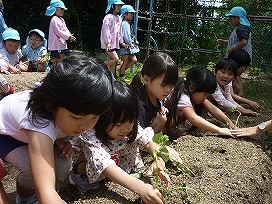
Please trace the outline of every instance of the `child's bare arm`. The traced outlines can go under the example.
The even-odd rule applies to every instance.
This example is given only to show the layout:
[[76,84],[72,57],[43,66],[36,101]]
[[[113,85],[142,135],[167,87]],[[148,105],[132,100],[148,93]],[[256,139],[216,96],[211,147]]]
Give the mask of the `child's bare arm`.
[[9,69],[10,70],[14,73],[16,74],[20,74],[21,73],[20,69],[18,69],[12,65],[8,62],[7,61]]
[[142,181],[136,178],[131,176],[121,169],[121,168],[114,164],[112,164],[107,168],[103,171],[103,175],[111,180],[140,195],[141,199],[146,203],[152,203],[163,204],[163,198],[161,194],[158,189],[157,189],[153,186]]

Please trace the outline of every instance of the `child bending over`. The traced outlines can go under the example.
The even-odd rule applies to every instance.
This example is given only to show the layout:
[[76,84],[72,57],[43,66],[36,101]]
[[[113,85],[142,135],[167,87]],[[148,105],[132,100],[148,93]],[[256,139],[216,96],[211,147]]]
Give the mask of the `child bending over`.
[[237,75],[231,83],[229,83],[230,87],[231,94],[234,100],[238,102],[239,103],[243,103],[247,104],[253,108],[253,109],[257,109],[259,108],[259,104],[253,101],[248,99],[243,96],[243,87],[241,75],[246,69],[249,66],[250,62],[250,58],[249,53],[242,49],[238,49],[233,51],[229,54],[228,58],[233,59],[237,64],[238,69],[237,71]]
[[[174,89],[173,92],[165,104],[166,108],[168,108],[169,112],[167,115],[166,129],[166,133],[169,131],[173,131],[178,128],[178,125],[185,122],[187,120],[193,125],[201,129],[216,133],[220,135],[232,136],[232,135],[229,129],[234,128],[234,125],[228,118],[220,109],[215,106],[207,99],[208,95],[214,93],[216,89],[216,80],[212,72],[205,67],[200,66],[196,66],[188,70],[184,81],[180,81]],[[225,128],[219,127],[213,124],[201,117],[201,111],[204,107],[209,113],[224,124],[226,124],[228,120],[229,122],[228,128]],[[177,138],[169,138],[173,140]]]
[[222,59],[216,64],[215,69],[215,74],[217,83],[217,87],[215,93],[211,94],[212,95],[211,99],[212,99],[214,103],[227,110],[233,112],[234,110],[238,110],[240,112],[245,115],[249,115],[256,116],[259,114],[249,109],[247,109],[243,107],[236,102],[234,100],[231,95],[229,84],[237,75],[237,64],[231,59],[225,58],[223,59]]
[[69,158],[72,152],[72,148],[70,143],[65,141],[71,137],[77,136],[94,126],[100,115],[104,113],[109,108],[112,94],[112,76],[105,65],[92,58],[82,55],[72,55],[58,62],[50,72],[44,79],[42,85],[38,88],[9,95],[0,101],[0,158],[3,159],[19,170],[16,185],[17,190],[16,203],[53,203],[51,204],[63,203],[55,188],[56,181],[64,178],[71,167],[71,161]]
[[[70,179],[71,183],[76,184],[83,191],[85,191],[99,187],[99,181],[105,177],[115,182],[140,195],[141,199],[146,203],[162,203],[162,196],[158,190],[151,185],[129,175],[130,171],[136,171],[144,166],[139,149],[142,148],[153,156],[153,150],[158,146],[152,140],[154,133],[151,127],[144,129],[138,125],[138,102],[136,98],[128,87],[124,82],[113,81],[113,97],[111,109],[106,113],[100,117],[94,129],[85,132],[80,137],[74,138],[74,145],[81,155],[75,163]],[[149,169],[149,174],[154,174],[158,167],[160,177],[166,184],[167,188],[170,181],[168,174],[164,172],[165,166],[163,159],[159,158],[157,167],[154,162]]]

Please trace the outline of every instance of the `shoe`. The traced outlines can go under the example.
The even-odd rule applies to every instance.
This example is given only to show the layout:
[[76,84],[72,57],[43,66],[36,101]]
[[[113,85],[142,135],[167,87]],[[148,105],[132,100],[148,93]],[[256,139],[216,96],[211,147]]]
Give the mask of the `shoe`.
[[41,87],[42,83],[43,82],[35,82],[34,85],[35,88],[37,88]]
[[85,177],[84,175],[72,172],[69,176],[69,180],[70,184],[75,185],[79,188],[80,191],[84,193],[90,190],[94,190],[99,188],[100,186],[100,182],[98,181],[99,182],[92,183],[90,184],[86,175]]
[[39,204],[39,202],[38,198],[36,194],[30,197],[23,197],[17,194],[16,197],[16,204]]

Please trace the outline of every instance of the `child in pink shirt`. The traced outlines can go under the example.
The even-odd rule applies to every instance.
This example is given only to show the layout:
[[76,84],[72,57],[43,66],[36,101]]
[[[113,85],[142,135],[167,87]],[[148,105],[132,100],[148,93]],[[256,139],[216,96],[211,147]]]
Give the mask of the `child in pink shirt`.
[[55,63],[56,62],[65,58],[66,57],[67,47],[67,42],[65,41],[69,40],[73,42],[77,40],[76,39],[69,31],[63,18],[64,12],[64,10],[68,10],[67,9],[64,4],[61,0],[51,0],[50,4],[51,5],[47,7],[45,15],[48,16],[53,16],[51,19],[49,28],[48,45],[48,50],[51,51],[51,62]]
[[101,31],[100,42],[101,40],[101,48],[105,50],[109,56],[110,60],[106,62],[106,64],[111,72],[115,73],[115,68],[117,63],[119,59],[117,52],[120,48],[120,44],[123,48],[124,47],[128,46],[124,43],[123,39],[122,32],[121,24],[122,26],[122,20],[120,16],[117,14],[119,13],[121,8],[124,3],[120,0],[108,0],[108,5],[106,11],[106,16],[104,17],[102,26]]

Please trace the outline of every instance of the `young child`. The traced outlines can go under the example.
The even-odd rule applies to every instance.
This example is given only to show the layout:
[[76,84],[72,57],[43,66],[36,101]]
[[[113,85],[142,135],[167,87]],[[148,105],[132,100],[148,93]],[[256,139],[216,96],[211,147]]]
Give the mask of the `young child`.
[[143,67],[140,74],[135,75],[131,83],[132,90],[133,90],[139,100],[140,112],[139,117],[139,121],[140,125],[144,128],[148,127],[152,127],[155,133],[161,132],[164,127],[166,120],[166,110],[162,103],[171,92],[176,84],[178,80],[178,68],[176,64],[168,54],[160,52],[157,52],[150,55],[144,62]]
[[217,87],[215,91],[215,93],[211,94],[213,99],[216,104],[225,109],[232,112],[232,111],[237,110],[241,112],[242,114],[247,115],[257,116],[259,114],[249,109],[247,109],[243,107],[236,102],[234,100],[231,95],[229,84],[236,76],[237,74],[237,65],[234,60],[226,58],[223,58],[216,64],[215,69],[215,74],[217,83]]
[[250,22],[246,19],[247,14],[244,8],[240,7],[233,7],[226,15],[230,20],[231,25],[235,27],[236,27],[232,32],[228,40],[226,40],[218,39],[217,42],[221,44],[229,44],[227,45],[226,54],[226,58],[228,57],[229,53],[230,53],[234,50],[243,48],[242,49],[246,50],[249,54],[252,61],[252,50],[251,39]]
[[50,6],[47,7],[45,15],[48,16],[52,16],[50,23],[49,29],[48,44],[48,49],[51,53],[51,62],[54,63],[65,58],[66,57],[67,49],[68,49],[66,40],[70,40],[72,42],[76,42],[76,38],[70,32],[67,27],[64,19],[63,18],[64,14],[64,10],[68,10],[67,9],[64,4],[61,0],[51,0],[50,2]]
[[2,178],[6,176],[7,172],[5,167],[1,159],[0,160],[0,203],[3,204],[8,204],[9,202],[8,197],[6,193],[3,185],[1,181]]
[[3,41],[2,42],[3,46],[0,50],[0,67],[1,73],[9,74],[10,72],[15,73],[21,73],[19,63],[22,56],[21,50],[20,47],[20,36],[17,30],[13,29],[8,29],[3,32],[2,37]]
[[0,75],[0,100],[6,96],[13,93],[13,88],[1,74]]
[[[214,74],[205,67],[201,66],[196,66],[188,70],[185,79],[180,81],[174,89],[171,95],[167,100],[165,104],[166,108],[168,108],[169,112],[167,115],[167,120],[165,129],[166,134],[170,131],[172,132],[178,129],[178,125],[183,123],[187,120],[194,126],[198,128],[206,130],[221,135],[232,136],[230,130],[227,128],[222,128],[215,125],[204,119],[201,115],[201,110],[204,108],[213,116],[220,121],[225,124],[229,121],[229,128],[234,128],[234,125],[228,118],[220,109],[215,106],[207,99],[208,95],[214,93],[216,88],[216,80]],[[170,140],[177,139],[175,138],[170,138]]]
[[133,7],[130,5],[123,5],[120,12],[121,14],[121,18],[123,19],[122,26],[122,31],[124,42],[129,46],[126,48],[122,47],[121,49],[120,47],[119,53],[122,57],[123,62],[120,68],[120,72],[119,77],[123,77],[125,74],[126,69],[132,66],[137,62],[137,58],[135,54],[139,52],[140,51],[138,45],[139,44],[136,38],[134,31],[133,22],[132,22],[134,15],[135,11]]
[[38,198],[40,203],[63,203],[55,188],[55,181],[63,178],[69,170],[71,165],[69,158],[72,152],[71,144],[67,140],[67,136],[74,137],[93,127],[97,121],[100,115],[109,109],[112,95],[112,76],[105,65],[92,58],[82,55],[72,55],[57,63],[54,68],[50,72],[44,79],[42,85],[32,91],[29,90],[9,95],[0,101],[0,158],[3,159],[19,170],[19,174],[17,180],[17,190],[16,203],[37,203]]
[[249,53],[242,49],[238,49],[236,50],[235,50],[230,53],[228,58],[233,59],[237,64],[238,68],[237,75],[233,81],[229,84],[230,86],[230,88],[231,94],[234,100],[240,103],[244,103],[249,105],[250,106],[255,109],[257,109],[259,108],[259,104],[255,102],[245,98],[241,95],[243,95],[243,86],[242,82],[241,75],[246,69],[249,66],[250,62],[250,58]]
[[108,0],[108,4],[105,12],[106,14],[103,20],[103,24],[102,24],[100,40],[101,44],[101,48],[105,50],[109,56],[110,60],[106,62],[106,64],[111,72],[114,73],[116,72],[116,65],[119,59],[117,52],[120,48],[120,44],[122,47],[126,47],[126,45],[123,40],[122,31],[122,26],[121,28],[122,21],[121,17],[117,14],[119,13],[121,8],[124,3],[120,0]]
[[[76,160],[70,179],[72,184],[77,184],[81,191],[87,191],[99,187],[99,181],[104,178],[112,180],[134,192],[140,195],[140,196],[145,203],[150,203],[153,201],[157,203],[162,202],[162,197],[158,190],[151,185],[129,175],[130,171],[136,171],[144,166],[139,150],[140,147],[147,151],[153,156],[153,150],[158,146],[151,140],[155,132],[150,128],[143,129],[137,122],[138,114],[138,101],[126,84],[120,81],[113,81],[113,96],[111,109],[106,113],[100,117],[94,129],[87,131],[80,136],[73,139],[74,147],[79,150],[81,154],[78,160]],[[164,172],[165,164],[163,160],[159,157],[158,162],[158,166],[154,163],[150,166],[149,171],[150,175],[158,169],[159,176],[166,184],[167,189],[170,181],[169,176]]]
[[37,71],[42,72],[49,71],[48,60],[49,60],[46,55],[47,53],[47,41],[44,34],[41,30],[37,29],[34,29],[30,31],[26,41],[26,46],[25,44],[22,48],[22,54],[28,61],[29,62],[27,67],[24,67],[27,69],[22,70],[21,68],[21,71]]

